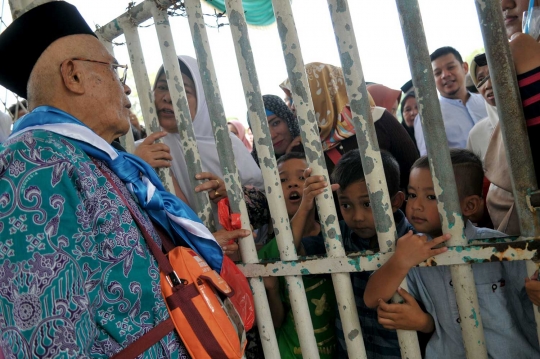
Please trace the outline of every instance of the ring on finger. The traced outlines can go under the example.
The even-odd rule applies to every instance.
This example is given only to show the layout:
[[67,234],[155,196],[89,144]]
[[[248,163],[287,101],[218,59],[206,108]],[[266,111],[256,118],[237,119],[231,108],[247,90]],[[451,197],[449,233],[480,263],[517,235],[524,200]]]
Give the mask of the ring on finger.
[[214,194],[215,197],[218,197],[219,196],[219,192],[216,190]]
[[216,181],[217,185],[217,188],[219,188],[220,184],[219,180],[215,179],[217,180],[213,180]]

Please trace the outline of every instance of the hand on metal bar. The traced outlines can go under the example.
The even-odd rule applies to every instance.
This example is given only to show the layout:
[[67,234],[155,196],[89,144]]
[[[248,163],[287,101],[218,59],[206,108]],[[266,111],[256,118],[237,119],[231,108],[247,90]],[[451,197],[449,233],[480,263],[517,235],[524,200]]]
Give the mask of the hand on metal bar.
[[219,201],[227,196],[226,188],[223,179],[214,174],[210,172],[201,172],[194,177],[198,180],[208,180],[195,188],[195,192],[208,191],[209,197],[214,203],[218,203]]
[[434,322],[432,316],[422,310],[413,296],[408,293],[405,289],[399,288],[397,292],[404,299],[403,303],[392,304],[384,302],[382,299],[379,299],[379,305],[377,309],[378,321],[385,329],[400,330],[398,329],[420,331],[426,333],[431,333],[434,329]]
[[167,132],[163,131],[153,133],[146,138],[136,149],[134,154],[142,159],[154,168],[167,168],[171,166],[172,157],[168,146],[162,143],[154,143],[159,139],[166,136]]

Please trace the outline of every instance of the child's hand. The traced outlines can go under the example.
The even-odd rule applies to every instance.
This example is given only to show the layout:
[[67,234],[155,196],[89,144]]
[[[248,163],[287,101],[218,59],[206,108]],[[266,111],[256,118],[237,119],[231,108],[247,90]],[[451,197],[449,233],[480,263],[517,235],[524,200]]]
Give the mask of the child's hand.
[[272,276],[268,276],[270,277],[263,277],[263,279],[264,285],[266,290],[271,292],[273,291],[277,291],[279,290],[279,286],[278,277]]
[[[315,176],[311,177],[312,168],[307,168],[304,172],[305,181],[304,186],[304,191],[300,208],[306,211],[311,211],[314,207],[314,200],[317,195],[322,194],[328,185],[328,183],[324,180],[324,176]],[[340,188],[338,184],[331,185],[331,190],[334,191]]]
[[447,247],[435,248],[435,247],[451,238],[451,234],[446,234],[427,242],[427,236],[414,234],[411,230],[406,234],[398,239],[395,254],[397,262],[401,266],[407,270],[432,257],[447,251]]
[[529,298],[534,305],[539,306],[540,306],[540,281],[538,281],[538,271],[537,271],[530,277],[532,278],[526,278],[525,281],[525,288]]
[[417,302],[408,292],[399,287],[398,292],[404,299],[404,304],[390,304],[386,303],[381,299],[379,299],[379,305],[377,309],[379,323],[386,329],[399,329],[420,331],[426,333],[431,333],[434,329],[434,325],[433,318],[428,314],[422,311]]

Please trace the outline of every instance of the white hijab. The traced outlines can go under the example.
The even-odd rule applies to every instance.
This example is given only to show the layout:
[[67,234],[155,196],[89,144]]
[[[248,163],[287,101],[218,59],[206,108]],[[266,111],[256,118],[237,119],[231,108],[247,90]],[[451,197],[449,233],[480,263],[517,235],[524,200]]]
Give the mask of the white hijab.
[[[219,177],[223,177],[212,127],[208,108],[196,59],[186,56],[178,56],[179,60],[185,64],[190,71],[196,89],[197,103],[197,112],[193,122],[193,126],[198,148],[200,154],[203,171],[213,173]],[[233,151],[242,186],[252,186],[264,190],[263,180],[261,171],[244,145],[235,134],[229,133],[231,139]],[[194,192],[190,184],[189,176],[179,133],[173,133],[164,137],[164,143],[170,147],[172,159],[172,170],[184,194],[190,203],[194,203]],[[162,69],[159,70],[156,79],[161,75]],[[217,213],[216,208],[214,205],[214,212]]]

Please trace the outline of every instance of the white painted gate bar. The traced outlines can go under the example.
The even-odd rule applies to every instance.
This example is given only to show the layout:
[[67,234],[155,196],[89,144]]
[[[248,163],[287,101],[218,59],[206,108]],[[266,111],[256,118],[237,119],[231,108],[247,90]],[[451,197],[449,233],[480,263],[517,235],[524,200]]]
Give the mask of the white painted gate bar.
[[[328,0],[330,14],[335,34],[349,100],[363,167],[365,174],[365,178],[376,227],[380,252],[393,252],[398,238],[392,211],[392,206],[384,171],[370,106],[355,34],[347,0]],[[397,330],[398,339],[400,344],[402,358],[422,358],[416,331]],[[392,298],[393,302],[398,303],[402,302],[402,298],[397,293]],[[407,282],[405,278],[399,286],[408,291]]]

